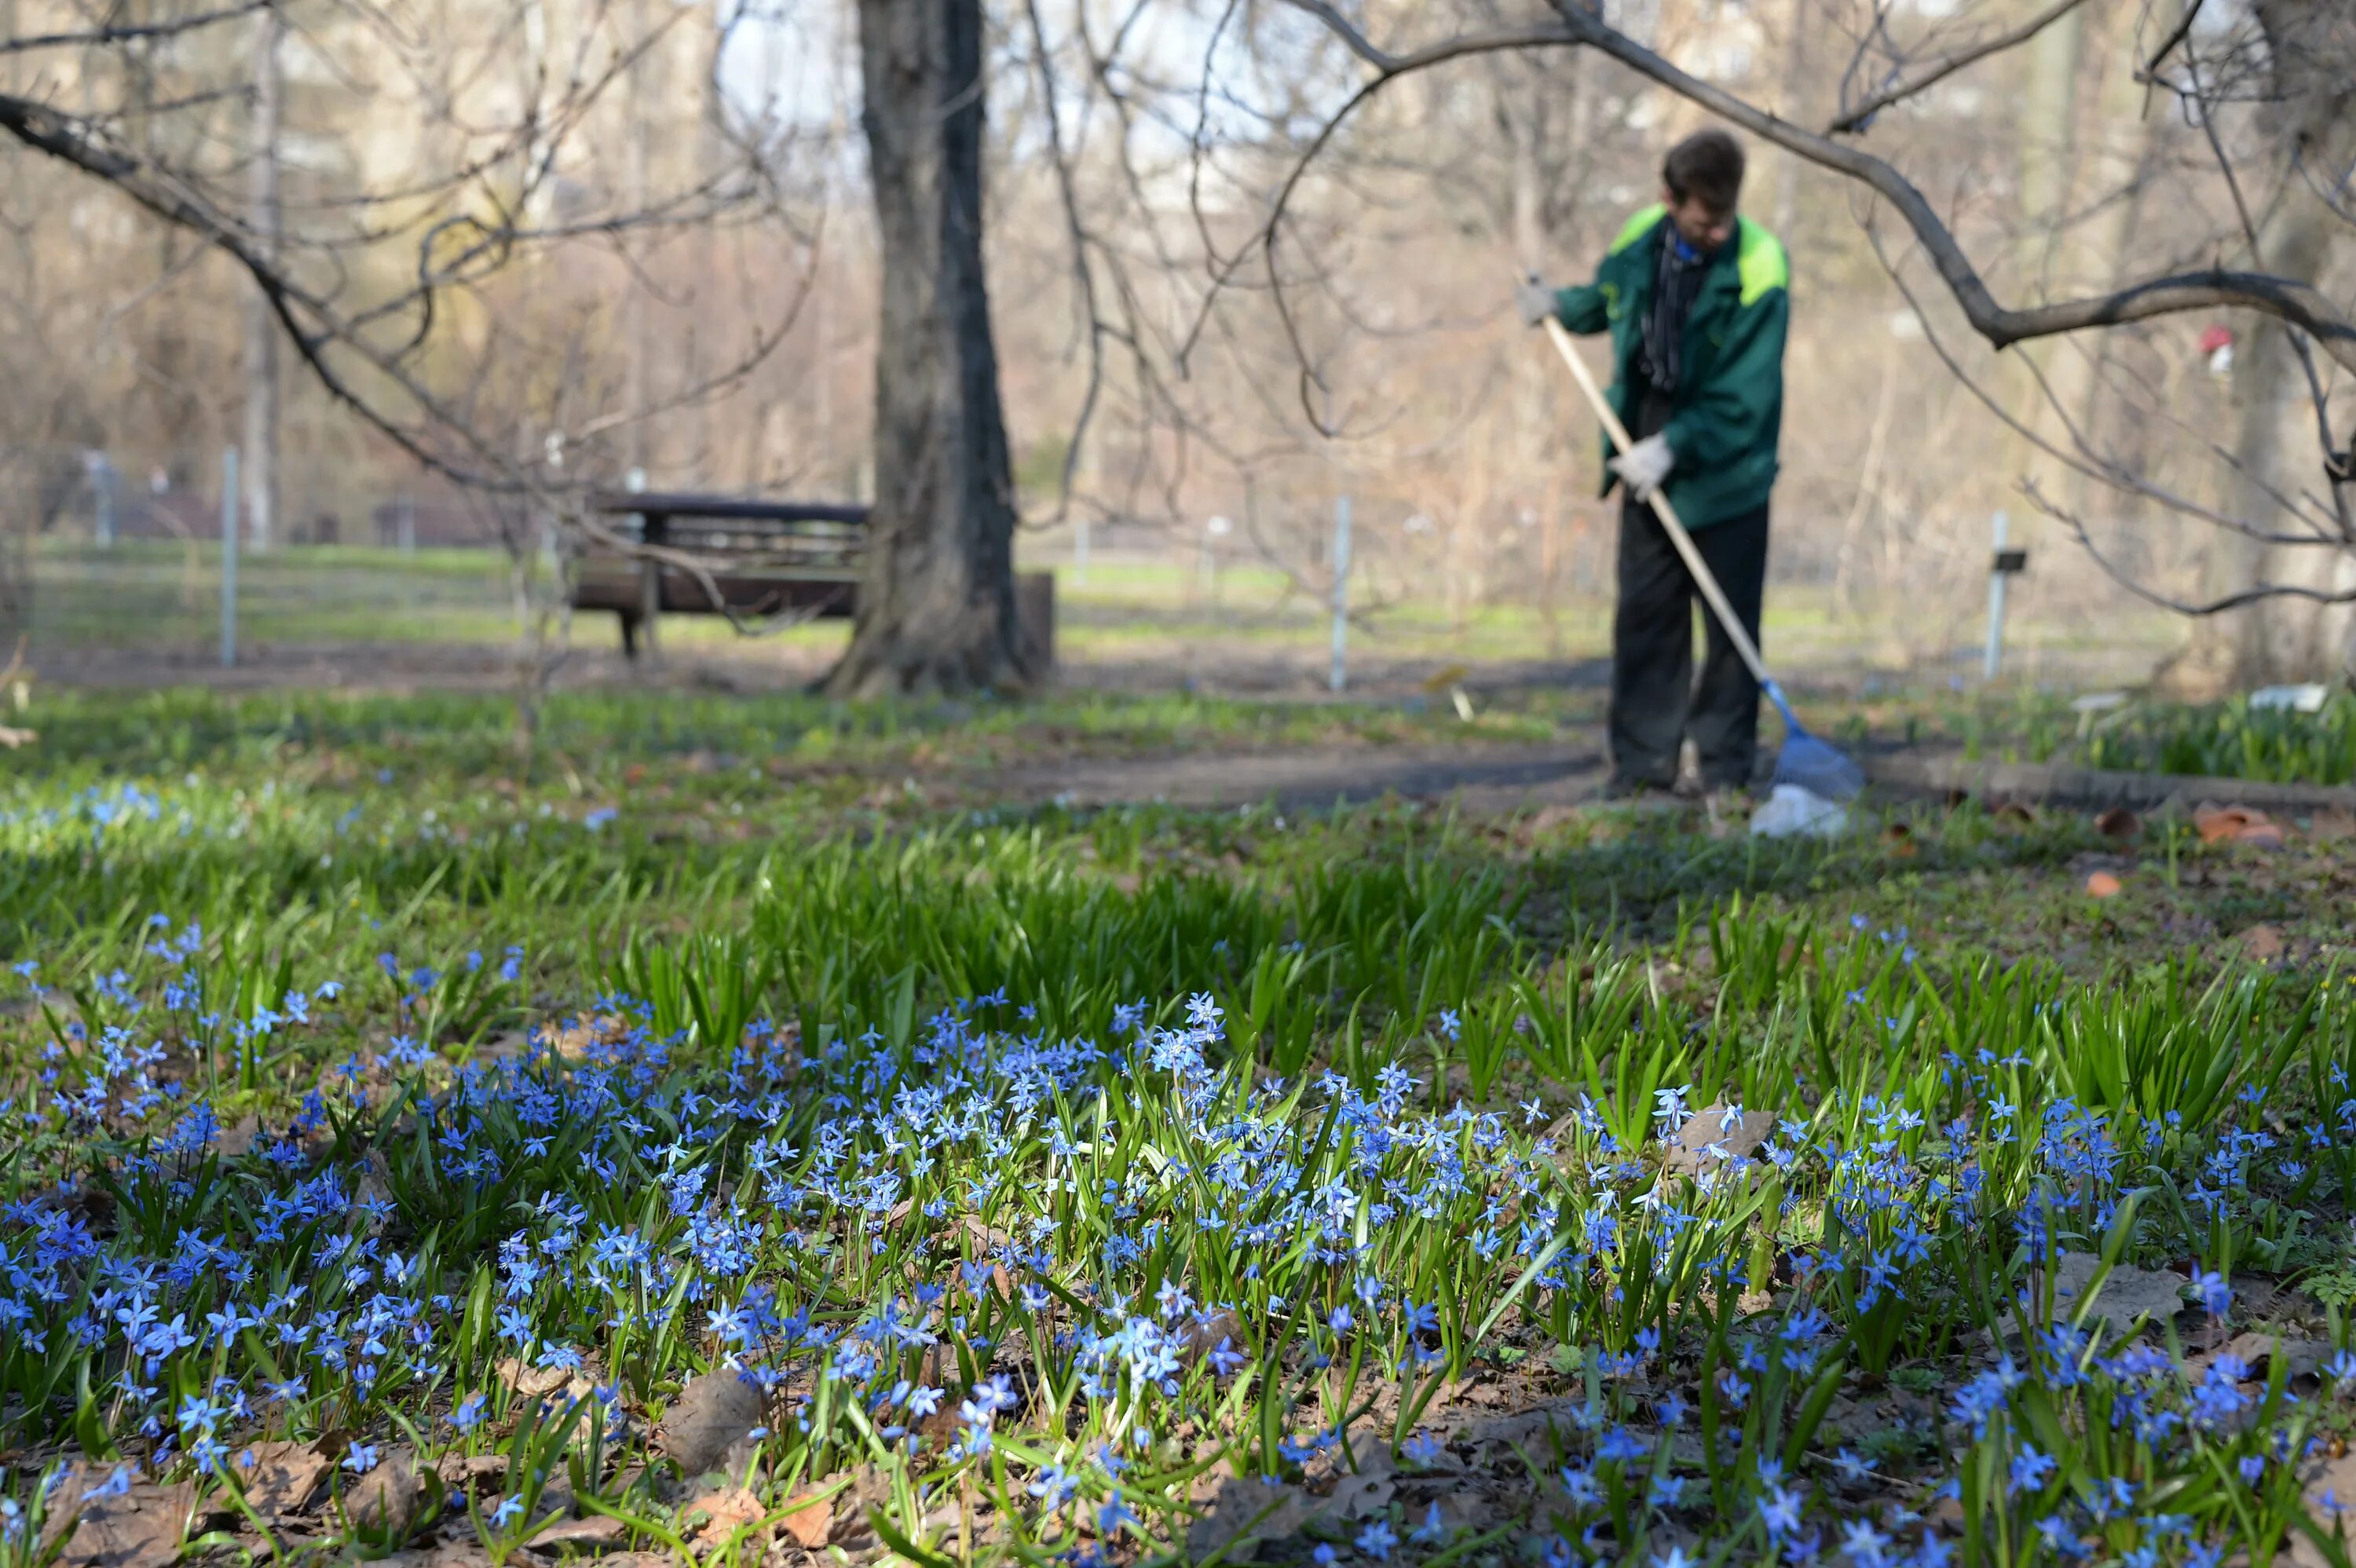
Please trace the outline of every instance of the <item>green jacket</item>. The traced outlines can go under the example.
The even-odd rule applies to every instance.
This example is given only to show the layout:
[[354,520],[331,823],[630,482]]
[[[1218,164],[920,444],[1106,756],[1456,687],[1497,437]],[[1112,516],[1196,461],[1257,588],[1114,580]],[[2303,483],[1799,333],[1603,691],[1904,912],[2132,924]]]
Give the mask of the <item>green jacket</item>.
[[[1665,433],[1676,463],[1665,485],[1667,498],[1687,528],[1699,529],[1764,506],[1776,475],[1783,396],[1782,363],[1788,322],[1788,262],[1781,243],[1762,227],[1740,218],[1737,236],[1714,257],[1687,319],[1680,379]],[[1665,208],[1656,204],[1631,217],[1598,268],[1594,283],[1558,292],[1558,319],[1574,335],[1612,334],[1616,374],[1609,397],[1623,421],[1632,416],[1629,389],[1655,276],[1657,232],[1667,221]],[[1617,481],[1607,470],[1604,495]]]

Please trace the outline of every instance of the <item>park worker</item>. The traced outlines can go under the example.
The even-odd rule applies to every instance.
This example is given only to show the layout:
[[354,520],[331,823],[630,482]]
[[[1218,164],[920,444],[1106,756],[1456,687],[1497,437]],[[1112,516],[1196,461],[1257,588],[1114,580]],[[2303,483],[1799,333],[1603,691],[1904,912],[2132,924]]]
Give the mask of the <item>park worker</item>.
[[1705,790],[1744,790],[1753,781],[1760,689],[1714,616],[1705,613],[1707,650],[1697,682],[1693,676],[1692,618],[1697,587],[1648,501],[1661,488],[1753,639],[1758,637],[1767,549],[1770,492],[1777,474],[1788,304],[1788,261],[1778,240],[1737,210],[1745,155],[1733,135],[1711,128],[1677,142],[1665,159],[1663,200],[1628,219],[1589,283],[1554,291],[1533,279],[1518,290],[1517,307],[1530,326],[1552,317],[1575,335],[1611,334],[1616,376],[1610,396],[1634,444],[1608,461],[1603,493],[1622,485],[1609,725],[1613,795],[1676,786],[1682,740],[1692,738]]

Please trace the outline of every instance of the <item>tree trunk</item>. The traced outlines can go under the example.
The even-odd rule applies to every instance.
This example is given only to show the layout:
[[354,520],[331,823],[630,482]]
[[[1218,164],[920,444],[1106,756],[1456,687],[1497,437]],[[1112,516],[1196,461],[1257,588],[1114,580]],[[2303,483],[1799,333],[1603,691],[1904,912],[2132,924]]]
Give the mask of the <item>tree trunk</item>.
[[[2340,7],[2314,7],[2276,0],[2257,8],[2271,48],[2275,90],[2265,123],[2277,143],[2276,197],[2258,219],[2254,262],[2285,277],[2320,281],[2346,225],[2299,176],[2297,169],[2344,168],[2356,155],[2356,19]],[[2275,532],[2296,532],[2298,524],[2273,496],[2315,495],[2323,488],[2314,403],[2288,330],[2272,316],[2254,316],[2236,349],[2232,380],[2236,419],[2234,475],[2225,488],[2228,511]],[[2211,699],[2236,689],[2274,682],[2347,679],[2351,673],[2352,617],[2349,607],[2276,597],[2198,623],[2189,647],[2164,665],[2154,679],[2162,691],[2189,699]],[[2265,583],[2344,590],[2356,576],[2356,553],[2346,548],[2269,546],[2239,534],[2220,532],[2208,555],[2207,594],[2214,598]]]
[[[256,550],[269,549],[277,530],[280,492],[281,370],[278,351],[278,324],[258,283],[249,286],[245,317],[243,443],[241,464],[248,537]],[[263,255],[274,256],[278,249],[282,217],[279,151],[282,90],[279,57],[283,24],[276,5],[263,8],[255,18],[251,163],[249,168],[250,220]]]
[[1030,669],[1018,631],[1012,573],[1013,490],[982,263],[983,33],[980,0],[858,0],[866,134],[881,240],[881,313],[876,366],[873,508],[851,644],[824,684],[831,694],[854,697],[1023,688],[1044,672]]
[[[1808,86],[1808,22],[1815,0],[1794,0],[1788,14],[1783,80],[1778,110],[1785,118],[1804,123],[1808,119],[1805,106]],[[1799,185],[1804,163],[1787,152],[1775,157],[1772,165],[1774,179],[1772,229],[1789,250],[1793,245],[1798,213]]]

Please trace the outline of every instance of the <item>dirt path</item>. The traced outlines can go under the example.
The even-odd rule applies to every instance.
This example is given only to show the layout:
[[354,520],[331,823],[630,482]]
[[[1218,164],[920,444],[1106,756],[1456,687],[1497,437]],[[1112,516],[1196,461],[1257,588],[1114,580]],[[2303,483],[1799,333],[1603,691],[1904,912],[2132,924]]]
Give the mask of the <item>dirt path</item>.
[[[417,643],[248,643],[235,668],[222,669],[215,649],[121,646],[35,648],[27,661],[37,680],[60,686],[121,689],[198,686],[235,691],[315,689],[385,693],[514,691],[519,682],[517,650],[507,645]],[[655,661],[633,663],[601,636],[577,635],[551,681],[558,690],[691,689],[749,695],[802,689],[826,672],[833,648],[762,640],[680,645]],[[1056,686],[1066,692],[1187,693],[1313,704],[1332,702],[1323,665],[1294,652],[1212,645],[1069,660],[1057,672]],[[1494,660],[1469,666],[1439,658],[1390,658],[1367,655],[1354,662],[1346,700],[1365,702],[1446,702],[1448,688],[1461,684],[1478,703],[1504,693],[1541,688],[1600,691],[1609,678],[1606,660]]]
[[1087,806],[1161,803],[1193,807],[1236,807],[1264,803],[1298,810],[1397,797],[1425,800],[1447,796],[1464,809],[1483,812],[1599,800],[1608,770],[1601,748],[1587,741],[1537,747],[1333,747],[1241,753],[1204,753],[1155,758],[1084,761],[1008,772],[993,784],[1009,800]]

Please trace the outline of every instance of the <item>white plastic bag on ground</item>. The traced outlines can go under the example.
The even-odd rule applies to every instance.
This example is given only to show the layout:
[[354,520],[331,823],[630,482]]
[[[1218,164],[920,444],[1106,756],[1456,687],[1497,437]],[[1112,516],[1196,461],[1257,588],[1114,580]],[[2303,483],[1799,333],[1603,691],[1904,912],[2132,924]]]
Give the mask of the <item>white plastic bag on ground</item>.
[[1770,798],[1754,811],[1751,825],[1751,835],[1773,837],[1799,836],[1834,837],[1847,830],[1848,817],[1846,808],[1796,784],[1780,784],[1773,786]]
[[2306,714],[2320,713],[2329,697],[2329,688],[2320,682],[2266,687],[2252,691],[2247,705],[2254,710],[2289,710]]

